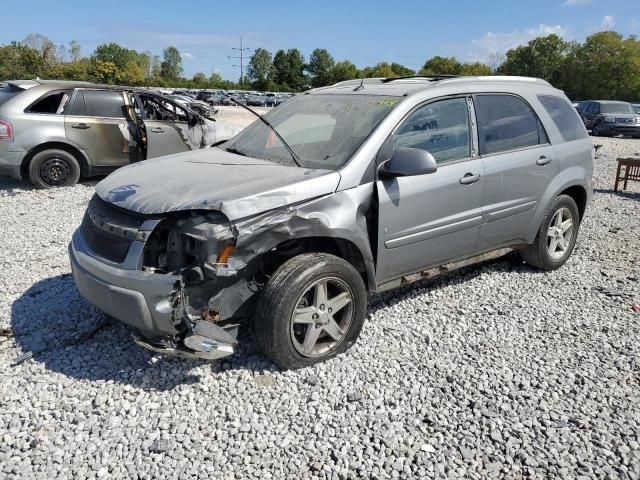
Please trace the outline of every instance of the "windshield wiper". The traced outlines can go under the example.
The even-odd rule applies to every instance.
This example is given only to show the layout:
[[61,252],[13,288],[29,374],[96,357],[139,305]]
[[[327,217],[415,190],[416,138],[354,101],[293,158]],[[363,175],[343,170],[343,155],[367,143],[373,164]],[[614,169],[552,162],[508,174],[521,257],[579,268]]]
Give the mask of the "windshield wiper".
[[273,132],[282,143],[298,167],[302,167],[301,161],[297,155],[280,134],[272,124],[261,115],[251,108],[241,103],[232,97],[228,97],[231,102],[247,110],[253,114],[273,131]]
[[235,148],[231,147],[229,148],[225,148],[224,150],[231,153],[243,156],[247,156],[247,154]]

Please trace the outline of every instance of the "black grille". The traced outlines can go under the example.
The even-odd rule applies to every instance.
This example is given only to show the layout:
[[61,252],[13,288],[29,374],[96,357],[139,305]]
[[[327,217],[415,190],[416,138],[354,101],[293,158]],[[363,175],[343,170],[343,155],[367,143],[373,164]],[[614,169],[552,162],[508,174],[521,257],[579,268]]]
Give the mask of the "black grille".
[[89,204],[81,225],[81,232],[87,244],[91,250],[104,259],[117,263],[121,263],[125,260],[126,256],[139,228],[146,219],[144,216],[115,207],[94,195]]
[[94,195],[89,203],[87,211],[93,218],[99,217],[122,227],[139,229],[142,224],[146,219],[145,216],[116,207],[102,200],[98,195]]
[[81,227],[81,231],[84,238],[90,249],[100,256],[110,261],[121,264],[124,260],[132,243],[133,239],[126,239],[111,235],[95,226],[87,214],[85,215]]

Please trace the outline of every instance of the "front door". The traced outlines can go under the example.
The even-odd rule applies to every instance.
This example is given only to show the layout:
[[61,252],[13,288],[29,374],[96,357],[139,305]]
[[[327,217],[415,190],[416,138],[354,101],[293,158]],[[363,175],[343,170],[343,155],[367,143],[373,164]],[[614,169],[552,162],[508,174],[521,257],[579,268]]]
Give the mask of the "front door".
[[432,174],[377,180],[377,187],[379,203],[379,218],[377,283],[380,284],[402,276],[473,254],[475,250],[482,213],[481,203],[484,184],[484,174],[482,160],[475,155],[470,118],[469,99],[461,96],[433,101],[417,108],[397,127],[393,135],[394,148],[419,148],[430,152],[437,160],[438,170]]
[[138,104],[142,114],[147,136],[147,151],[146,158],[151,158],[178,153],[200,148],[202,136],[202,128],[198,126],[190,126],[189,121],[193,116],[183,107],[164,97],[149,93],[137,93]]
[[129,150],[130,134],[127,121],[123,92],[109,89],[100,90],[96,89],[77,89],[71,100],[70,108],[65,111],[65,134],[68,140],[77,145],[85,151],[93,166],[114,167],[125,165],[129,163]]

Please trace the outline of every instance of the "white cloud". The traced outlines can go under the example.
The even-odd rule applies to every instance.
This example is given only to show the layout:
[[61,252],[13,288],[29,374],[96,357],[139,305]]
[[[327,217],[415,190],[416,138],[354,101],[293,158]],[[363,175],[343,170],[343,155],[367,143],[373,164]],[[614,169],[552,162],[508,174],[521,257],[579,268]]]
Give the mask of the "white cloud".
[[194,58],[194,56],[192,53],[186,52],[181,52],[181,57],[185,59],[190,60]]
[[610,30],[614,28],[615,26],[615,21],[614,17],[610,15],[607,15],[603,17],[601,21],[600,28],[604,30]]
[[506,32],[488,32],[480,38],[472,40],[468,43],[455,46],[454,51],[457,57],[467,62],[486,61],[489,56],[496,53],[504,53],[508,50],[527,43],[531,40],[537,37],[555,34],[566,38],[569,33],[567,27],[560,25],[552,25],[540,24],[538,26]]
[[567,0],[561,5],[564,6],[576,6],[587,5],[592,3],[592,0]]

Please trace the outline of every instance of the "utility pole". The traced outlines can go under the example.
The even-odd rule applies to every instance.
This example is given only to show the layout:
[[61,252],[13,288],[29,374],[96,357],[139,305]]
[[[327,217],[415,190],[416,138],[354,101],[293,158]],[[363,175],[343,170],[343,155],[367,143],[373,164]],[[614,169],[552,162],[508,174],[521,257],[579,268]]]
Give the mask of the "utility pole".
[[243,85],[244,83],[244,67],[245,51],[249,51],[251,48],[243,48],[243,40],[240,36],[240,48],[231,48],[235,52],[239,52],[239,55],[229,56],[226,58],[231,59],[240,59],[240,65],[231,65],[236,68],[240,68],[241,75],[240,78],[240,84]]

